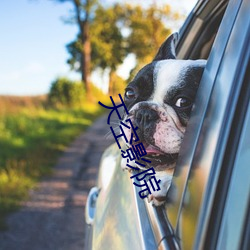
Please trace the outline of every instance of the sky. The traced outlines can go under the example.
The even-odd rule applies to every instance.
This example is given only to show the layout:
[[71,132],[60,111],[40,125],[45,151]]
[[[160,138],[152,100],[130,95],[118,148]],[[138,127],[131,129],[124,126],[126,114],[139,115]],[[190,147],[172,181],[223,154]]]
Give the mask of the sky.
[[[0,7],[0,95],[38,95],[48,93],[52,81],[61,76],[66,76],[75,80],[80,80],[80,75],[71,71],[66,61],[69,57],[65,45],[74,40],[78,31],[76,25],[68,25],[63,22],[63,17],[67,17],[72,7],[70,3],[59,4],[48,0],[1,0]],[[186,13],[191,10],[196,0],[166,0],[154,1],[158,3],[161,2],[173,4],[173,8],[177,8]],[[119,72],[121,76],[126,77],[130,68],[127,65],[133,64],[133,57],[127,59],[124,65],[120,68]],[[107,81],[107,79],[101,79],[97,74],[93,76],[93,80],[98,81]],[[110,4],[113,0],[103,0],[104,3]],[[129,0],[124,2],[132,3],[136,1]],[[144,3],[153,1],[143,1]]]

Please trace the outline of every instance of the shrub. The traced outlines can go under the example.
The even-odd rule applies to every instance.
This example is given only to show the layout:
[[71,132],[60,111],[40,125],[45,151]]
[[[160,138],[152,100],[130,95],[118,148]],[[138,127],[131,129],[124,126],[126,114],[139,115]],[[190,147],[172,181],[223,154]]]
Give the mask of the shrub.
[[106,93],[105,95],[102,90],[94,85],[95,84],[92,84],[90,85],[92,98],[92,103],[98,103],[99,101],[101,102],[105,102],[103,103],[110,101],[109,97]]
[[114,83],[113,86],[113,95],[118,96],[118,94],[121,94],[123,96],[125,89],[127,84],[125,80],[118,75],[116,73],[113,78]]
[[48,97],[49,102],[52,106],[57,107],[65,106],[68,107],[81,107],[85,98],[85,91],[82,83],[80,82],[73,81],[69,79],[65,78],[58,78],[52,83]]

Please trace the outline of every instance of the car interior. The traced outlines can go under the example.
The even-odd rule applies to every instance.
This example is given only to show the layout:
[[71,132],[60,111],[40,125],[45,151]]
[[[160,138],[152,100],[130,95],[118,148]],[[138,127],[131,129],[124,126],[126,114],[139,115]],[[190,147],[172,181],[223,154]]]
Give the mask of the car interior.
[[[180,59],[194,59],[192,60],[201,59],[208,59],[212,46],[228,3],[228,1],[200,1],[197,5],[193,12],[193,16],[190,17],[186,24],[180,32],[180,36],[182,39],[178,42],[176,50],[177,50],[177,57]],[[189,29],[185,29],[185,26],[189,26]],[[192,28],[192,31],[189,30]],[[185,30],[184,33],[182,30]]]

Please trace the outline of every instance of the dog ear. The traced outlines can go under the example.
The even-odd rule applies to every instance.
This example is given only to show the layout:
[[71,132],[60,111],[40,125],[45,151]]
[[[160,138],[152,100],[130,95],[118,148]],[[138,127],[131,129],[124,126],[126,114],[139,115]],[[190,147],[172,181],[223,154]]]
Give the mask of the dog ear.
[[155,61],[167,59],[176,59],[176,54],[175,49],[178,39],[179,36],[178,33],[174,33],[170,36],[169,36],[161,46],[158,51],[154,59],[152,60]]

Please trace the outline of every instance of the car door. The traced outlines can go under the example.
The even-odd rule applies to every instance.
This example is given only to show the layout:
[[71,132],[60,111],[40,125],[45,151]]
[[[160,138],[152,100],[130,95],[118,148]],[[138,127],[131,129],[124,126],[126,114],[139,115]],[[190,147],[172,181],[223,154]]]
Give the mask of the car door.
[[157,249],[157,243],[146,212],[145,206],[134,187],[130,178],[130,175],[127,171],[123,172],[120,165],[121,161],[121,153],[116,144],[115,144],[106,150],[102,158],[100,168],[97,187],[100,189],[96,203],[96,209],[93,226],[93,236],[92,249],[115,249],[124,250],[129,249],[133,250],[144,249]]
[[249,178],[240,178],[243,172],[250,177],[249,172],[244,165],[250,159],[249,146],[246,142],[248,134],[249,84],[249,74],[250,8],[249,0],[230,1],[217,34],[200,86],[192,115],[188,126],[170,194],[172,201],[167,207],[167,215],[173,229],[173,233],[181,248],[186,249],[244,249],[249,249],[249,225],[245,223],[249,220]]

